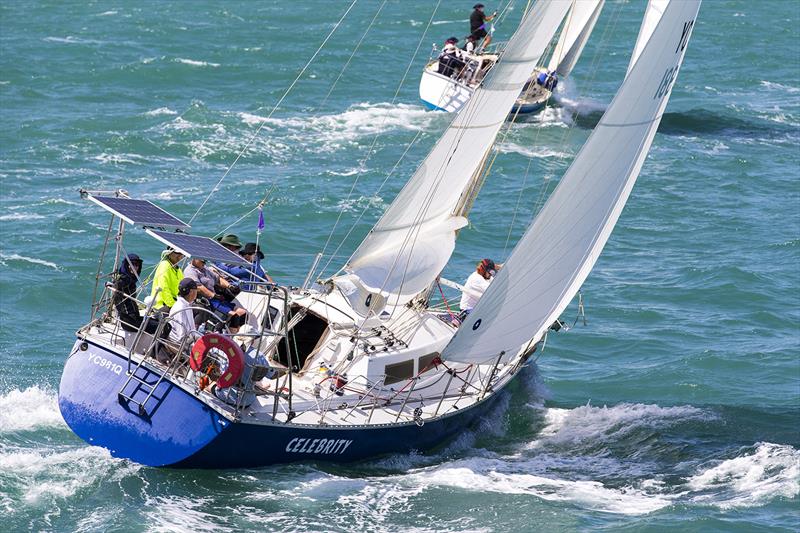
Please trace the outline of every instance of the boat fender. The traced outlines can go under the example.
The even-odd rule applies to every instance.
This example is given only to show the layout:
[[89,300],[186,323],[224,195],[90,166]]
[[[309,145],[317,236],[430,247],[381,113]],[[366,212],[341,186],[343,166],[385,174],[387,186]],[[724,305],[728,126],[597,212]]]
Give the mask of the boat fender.
[[242,374],[244,369],[245,361],[244,355],[240,347],[231,339],[223,335],[216,333],[209,333],[204,335],[194,343],[191,349],[190,364],[191,369],[197,372],[202,369],[204,360],[206,356],[211,349],[216,349],[226,357],[227,361],[227,368],[217,381],[217,388],[222,389],[229,387],[238,381]]

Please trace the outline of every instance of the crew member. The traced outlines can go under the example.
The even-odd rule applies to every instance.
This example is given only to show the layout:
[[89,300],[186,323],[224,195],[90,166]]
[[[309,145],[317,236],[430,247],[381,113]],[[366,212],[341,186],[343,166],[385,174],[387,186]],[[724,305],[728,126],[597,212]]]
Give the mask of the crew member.
[[198,295],[197,284],[192,278],[185,278],[180,281],[178,291],[178,296],[170,311],[169,317],[172,327],[168,338],[177,345],[181,344],[183,340],[188,334],[192,337],[186,343],[192,342],[201,336],[196,328],[192,306]]
[[451,37],[446,40],[442,51],[439,57],[438,73],[442,74],[449,77],[453,77],[459,73],[466,63],[461,59],[462,55],[462,51],[455,45],[459,40],[455,37]]
[[461,315],[460,317],[462,321],[472,310],[491,282],[496,272],[503,265],[496,265],[493,260],[484,258],[478,263],[475,271],[469,276],[464,284],[460,303]]
[[232,301],[239,292],[234,286],[211,269],[206,267],[206,259],[194,257],[184,273],[185,279],[189,278],[196,282],[198,294],[208,299],[211,309],[219,313],[228,323],[229,327],[237,329],[246,322],[246,310]]
[[177,298],[179,282],[183,279],[183,273],[178,264],[183,258],[183,254],[171,248],[167,248],[161,255],[161,259],[155,271],[152,285],[151,296],[155,298],[154,309],[165,311],[172,307]]

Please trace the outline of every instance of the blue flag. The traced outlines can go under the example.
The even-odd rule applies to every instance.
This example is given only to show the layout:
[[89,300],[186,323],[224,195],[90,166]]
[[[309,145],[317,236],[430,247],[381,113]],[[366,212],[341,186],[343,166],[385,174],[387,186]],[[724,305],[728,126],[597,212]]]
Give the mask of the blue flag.
[[259,234],[261,233],[265,226],[265,223],[263,213],[263,211],[260,207],[259,212],[259,216],[258,221],[257,230]]

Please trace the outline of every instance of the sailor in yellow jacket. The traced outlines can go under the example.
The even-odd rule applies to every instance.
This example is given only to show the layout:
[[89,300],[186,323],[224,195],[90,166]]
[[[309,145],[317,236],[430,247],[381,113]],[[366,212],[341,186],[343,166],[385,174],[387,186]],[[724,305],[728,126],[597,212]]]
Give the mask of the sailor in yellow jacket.
[[162,252],[160,261],[155,271],[152,285],[151,296],[155,297],[154,309],[171,308],[174,304],[178,296],[179,283],[184,278],[183,273],[178,264],[180,260],[184,257],[182,253],[169,248]]

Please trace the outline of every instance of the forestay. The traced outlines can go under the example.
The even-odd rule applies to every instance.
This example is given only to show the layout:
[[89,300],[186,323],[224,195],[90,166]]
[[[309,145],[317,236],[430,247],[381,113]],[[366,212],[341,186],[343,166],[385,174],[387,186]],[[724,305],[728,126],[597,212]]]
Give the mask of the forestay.
[[555,72],[561,77],[567,77],[578,60],[587,41],[593,30],[604,4],[604,0],[573,0],[573,4],[566,18],[565,24],[548,65],[548,71]]
[[373,310],[377,296],[391,305],[401,305],[429,287],[447,263],[455,246],[456,231],[468,222],[457,209],[466,192],[471,189],[482,163],[521,90],[555,33],[571,3],[566,0],[539,2],[526,14],[499,61],[454,120],[415,173],[351,257],[344,269],[349,275],[333,279],[355,305],[355,299],[369,298],[372,303],[365,305]]
[[653,139],[683,57],[701,0],[674,0],[667,5],[649,40],[644,44],[639,58],[599,123],[547,202],[472,312],[443,352],[443,358],[456,361],[479,362],[494,360],[500,356],[506,361],[532,342],[540,340],[550,325],[559,317],[589,274],[609,236],[630,193]]

